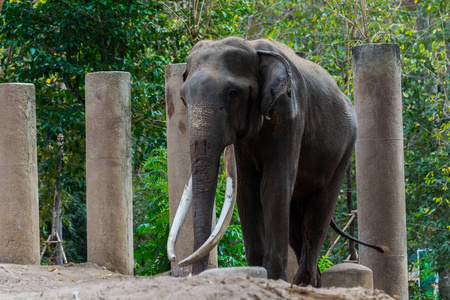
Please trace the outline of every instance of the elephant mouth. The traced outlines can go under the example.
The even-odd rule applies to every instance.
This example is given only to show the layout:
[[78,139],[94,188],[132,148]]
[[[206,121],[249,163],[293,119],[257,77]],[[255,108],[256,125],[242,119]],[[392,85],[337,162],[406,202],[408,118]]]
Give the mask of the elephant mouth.
[[[214,248],[224,235],[231,220],[233,214],[234,206],[236,202],[236,186],[237,182],[236,175],[236,162],[233,144],[226,146],[224,153],[226,180],[226,186],[224,202],[220,217],[219,218],[216,225],[209,238],[192,254],[178,263],[180,267],[190,265],[200,260],[204,257]],[[185,187],[176,213],[169,234],[167,245],[167,251],[169,260],[173,262],[176,261],[175,246],[178,234],[182,226],[192,200],[192,175],[191,175]]]

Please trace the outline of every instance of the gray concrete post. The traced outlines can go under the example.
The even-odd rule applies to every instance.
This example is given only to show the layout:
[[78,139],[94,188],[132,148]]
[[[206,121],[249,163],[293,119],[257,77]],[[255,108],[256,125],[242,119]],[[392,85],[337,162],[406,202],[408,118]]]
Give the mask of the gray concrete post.
[[36,127],[35,90],[34,84],[7,83],[0,85],[0,262],[4,263],[27,264],[40,264],[38,183],[37,162]]
[[323,272],[322,277],[322,287],[328,288],[333,287],[343,287],[345,288],[362,287],[366,289],[373,289],[373,272],[368,267],[355,263],[341,263],[331,267]]
[[373,271],[374,287],[400,299],[408,299],[406,240],[406,226],[404,172],[401,84],[400,63],[400,53],[398,45],[390,44],[371,44],[353,47],[354,99],[358,120],[358,136],[356,146],[356,174],[358,209],[359,238],[369,243],[388,246],[391,251],[387,253],[381,254],[367,247],[360,246],[360,263],[368,267]]
[[440,299],[446,300],[450,300],[450,270],[445,270],[440,272],[439,273],[439,295]]
[[131,97],[130,76],[129,72],[95,72],[86,75],[86,132],[87,220],[87,231],[88,261],[104,266],[110,270],[129,275],[133,274],[133,237],[132,204],[131,144]]
[[[176,64],[165,66],[165,77],[166,111],[167,121],[166,125],[167,131],[168,179],[169,189],[169,199],[170,223],[172,224],[185,185],[188,181],[190,174],[190,153],[189,146],[187,110],[180,99],[180,88],[183,82],[182,75],[186,68],[186,64]],[[178,240],[175,246],[175,252],[178,260],[172,263],[172,276],[187,276],[192,270],[192,266],[178,267],[177,263],[192,253],[194,243],[193,238],[192,208],[191,206],[178,236]]]
[[[182,75],[186,68],[186,63],[180,63],[166,66],[165,71],[166,93],[167,137],[169,197],[170,219],[171,225],[174,217],[185,186],[188,181],[190,174],[190,152],[188,130],[188,119],[187,110],[180,98],[180,88],[183,82]],[[186,276],[190,274],[192,270],[192,266],[178,267],[177,263],[188,256],[193,252],[194,239],[193,234],[193,230],[192,207],[191,207],[185,219],[183,226],[180,231],[175,248],[177,259],[172,265],[172,276]],[[210,253],[209,268],[217,268],[217,251],[216,248]]]

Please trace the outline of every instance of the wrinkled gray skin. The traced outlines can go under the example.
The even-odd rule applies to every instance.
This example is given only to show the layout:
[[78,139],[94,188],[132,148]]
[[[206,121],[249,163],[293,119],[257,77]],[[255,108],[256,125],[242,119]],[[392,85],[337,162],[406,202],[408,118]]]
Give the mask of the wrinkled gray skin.
[[[235,37],[217,41],[200,41],[193,49],[187,60],[187,68],[180,94],[188,109],[191,165],[193,180],[193,200],[195,249],[201,246],[211,233],[211,219],[220,157],[225,146],[234,143],[236,152],[238,183],[237,204],[242,227],[248,265],[262,266],[267,269],[269,278],[287,280],[288,242],[294,250],[299,264],[294,283],[301,285],[321,286],[318,264],[319,255],[334,209],[336,201],[355,142],[357,129],[355,111],[349,100],[338,88],[332,77],[320,66],[299,57],[286,45],[270,40],[248,41]],[[193,273],[198,273],[206,269],[208,256],[193,265]],[[272,51],[262,53],[258,50]]]

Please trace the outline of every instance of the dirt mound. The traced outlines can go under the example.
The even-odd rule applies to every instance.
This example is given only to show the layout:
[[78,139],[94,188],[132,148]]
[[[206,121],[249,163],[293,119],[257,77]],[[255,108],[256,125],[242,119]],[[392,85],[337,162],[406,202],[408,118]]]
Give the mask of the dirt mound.
[[306,300],[315,299],[394,299],[381,292],[356,288],[349,289],[339,288],[326,289],[301,288],[280,280],[276,281],[258,278],[252,278],[243,274],[228,275],[222,274],[215,274],[185,278],[176,278],[168,276],[146,277],[139,277],[125,276],[111,272],[94,264],[69,264],[62,266],[27,266],[7,264],[0,264],[0,299],[150,299],[180,299],[184,300],[219,299],[298,299]]

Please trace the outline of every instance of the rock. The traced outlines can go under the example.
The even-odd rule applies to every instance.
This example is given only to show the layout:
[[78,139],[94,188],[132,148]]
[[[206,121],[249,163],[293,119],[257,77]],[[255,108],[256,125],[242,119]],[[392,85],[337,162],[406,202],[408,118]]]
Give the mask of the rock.
[[206,270],[199,274],[199,275],[220,274],[235,274],[242,273],[250,275],[252,277],[259,278],[263,278],[267,279],[267,272],[265,268],[261,267],[229,267],[227,268],[220,268],[210,269]]
[[358,287],[362,287],[366,289],[373,289],[373,274],[371,269],[362,265],[354,263],[343,263],[336,265],[325,271],[322,275],[322,287],[343,287],[347,288]]

